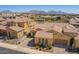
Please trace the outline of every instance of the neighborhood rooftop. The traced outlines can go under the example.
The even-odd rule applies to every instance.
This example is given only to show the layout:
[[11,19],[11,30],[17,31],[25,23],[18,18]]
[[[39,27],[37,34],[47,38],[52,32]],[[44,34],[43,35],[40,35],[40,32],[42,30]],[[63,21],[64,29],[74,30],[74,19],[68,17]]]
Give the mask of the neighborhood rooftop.
[[0,25],[0,29],[5,30],[6,30],[6,26],[2,25]]
[[42,31],[37,31],[37,34],[36,32],[35,37],[42,38],[49,38],[49,39],[53,38],[53,33],[50,33]]
[[25,18],[18,18],[14,19],[10,19],[6,20],[8,22],[24,22],[31,21],[31,19]]
[[18,32],[19,31],[23,30],[23,28],[21,27],[16,26],[12,26],[8,28]]

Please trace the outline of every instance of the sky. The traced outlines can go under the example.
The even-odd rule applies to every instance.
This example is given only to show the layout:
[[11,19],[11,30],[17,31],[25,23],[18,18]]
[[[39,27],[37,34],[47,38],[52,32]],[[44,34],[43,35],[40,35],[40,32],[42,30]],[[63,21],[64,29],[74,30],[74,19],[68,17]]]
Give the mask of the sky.
[[78,13],[79,15],[79,5],[0,5],[0,11],[9,10],[16,12],[20,12],[32,10],[47,11],[61,11],[69,13]]

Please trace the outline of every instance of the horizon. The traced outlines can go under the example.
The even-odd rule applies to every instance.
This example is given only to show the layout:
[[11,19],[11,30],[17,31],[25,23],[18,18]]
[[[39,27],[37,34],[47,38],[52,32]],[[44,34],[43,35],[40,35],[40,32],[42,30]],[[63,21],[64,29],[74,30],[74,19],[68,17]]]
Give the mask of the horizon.
[[41,11],[47,11],[45,12],[50,11],[60,11],[68,13],[75,13],[79,14],[79,5],[0,5],[0,11],[9,10],[15,12],[22,12],[34,10]]

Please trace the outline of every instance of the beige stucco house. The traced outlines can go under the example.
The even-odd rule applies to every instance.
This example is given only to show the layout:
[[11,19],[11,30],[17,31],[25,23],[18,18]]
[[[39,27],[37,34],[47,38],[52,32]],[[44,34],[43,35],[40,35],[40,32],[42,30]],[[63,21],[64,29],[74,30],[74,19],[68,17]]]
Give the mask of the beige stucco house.
[[[42,31],[43,33],[43,31],[48,33],[52,33],[53,35],[52,44],[57,44],[66,45],[70,45],[70,42],[73,40],[71,39],[77,36],[77,32],[78,32],[76,28],[73,26],[67,23],[47,23],[45,24],[39,24],[35,25],[34,29],[33,29],[36,34],[34,35],[36,35],[38,31]],[[72,44],[74,44],[73,42]],[[37,40],[38,40],[38,39],[37,38]]]
[[7,22],[7,26],[18,26],[24,28],[24,32],[27,33],[31,32],[30,31],[30,26],[31,28],[30,22],[31,24],[31,19],[25,18],[18,18],[14,19],[8,19]]
[[13,39],[18,39],[23,37],[24,35],[24,29],[21,27],[16,26],[12,26],[8,28],[7,27],[7,32],[8,38]]
[[35,35],[34,40],[35,44],[44,45],[51,45],[52,47],[53,39],[53,33],[50,33],[42,31],[37,31]]

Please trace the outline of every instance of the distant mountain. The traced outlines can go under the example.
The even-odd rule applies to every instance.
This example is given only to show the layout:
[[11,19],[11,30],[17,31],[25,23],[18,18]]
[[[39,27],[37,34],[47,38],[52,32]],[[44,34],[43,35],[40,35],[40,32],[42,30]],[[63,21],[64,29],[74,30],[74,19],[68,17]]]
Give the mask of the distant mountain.
[[75,14],[73,13],[68,13],[60,11],[40,11],[36,10],[32,10],[27,13],[29,13],[40,14]]
[[3,10],[5,11],[0,11],[0,13],[27,13],[40,14],[75,14],[73,13],[68,13],[60,11],[43,11],[33,10],[25,12],[13,12],[9,10]]
[[15,13],[9,10],[3,10],[5,11],[1,11],[0,13]]
[[48,13],[44,11],[32,10],[27,13],[29,13],[40,14],[46,14]]
[[48,14],[70,14],[65,12],[59,11],[48,11]]

